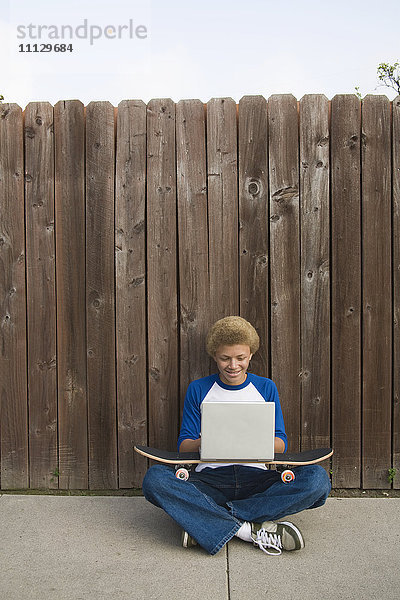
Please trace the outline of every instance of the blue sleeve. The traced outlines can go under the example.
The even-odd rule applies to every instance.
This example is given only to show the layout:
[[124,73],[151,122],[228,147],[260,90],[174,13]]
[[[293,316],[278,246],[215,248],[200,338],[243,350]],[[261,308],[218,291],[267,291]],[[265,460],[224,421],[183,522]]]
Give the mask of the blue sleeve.
[[195,440],[200,437],[201,421],[200,405],[201,403],[201,392],[198,386],[197,387],[193,381],[189,385],[185,396],[182,423],[177,445],[178,453],[181,444],[184,439],[191,439]]
[[266,398],[267,401],[273,401],[275,404],[275,436],[283,440],[285,444],[284,453],[287,449],[287,436],[285,430],[283,415],[280,402],[277,388],[275,384],[272,380],[269,380],[271,385],[270,384],[270,389],[269,398]]

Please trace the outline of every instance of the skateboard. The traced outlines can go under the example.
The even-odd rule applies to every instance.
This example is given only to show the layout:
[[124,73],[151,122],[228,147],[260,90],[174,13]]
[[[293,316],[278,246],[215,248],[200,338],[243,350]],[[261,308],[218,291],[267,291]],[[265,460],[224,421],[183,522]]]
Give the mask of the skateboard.
[[291,467],[315,464],[323,461],[332,456],[333,452],[332,448],[321,448],[294,453],[279,453],[275,454],[274,459],[269,461],[257,460],[217,460],[201,460],[200,456],[198,452],[183,453],[160,450],[155,448],[139,445],[133,447],[136,452],[146,457],[165,464],[170,464],[175,466],[176,475],[177,479],[186,480],[189,478],[189,471],[192,465],[204,463],[239,463],[258,462],[263,463],[270,468],[277,468],[281,473],[281,478],[284,483],[289,483],[295,479],[295,474],[292,469],[284,467]]

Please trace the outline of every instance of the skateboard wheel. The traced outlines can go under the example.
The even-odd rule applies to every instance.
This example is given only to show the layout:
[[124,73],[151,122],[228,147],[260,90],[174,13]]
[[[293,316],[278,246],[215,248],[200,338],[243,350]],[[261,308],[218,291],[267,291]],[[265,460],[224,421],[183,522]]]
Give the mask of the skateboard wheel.
[[188,480],[189,476],[189,473],[187,469],[185,468],[180,468],[176,470],[175,476],[179,479],[183,481],[184,481]]
[[295,478],[295,475],[293,471],[291,470],[284,470],[281,475],[281,479],[284,483],[288,483],[292,482]]

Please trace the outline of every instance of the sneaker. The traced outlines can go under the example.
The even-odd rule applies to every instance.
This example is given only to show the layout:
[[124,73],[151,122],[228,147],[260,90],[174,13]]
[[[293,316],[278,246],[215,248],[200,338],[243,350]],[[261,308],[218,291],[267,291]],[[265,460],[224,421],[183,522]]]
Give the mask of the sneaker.
[[182,533],[181,539],[182,545],[185,548],[189,548],[197,545],[197,543],[195,539],[190,536],[187,532],[183,530]]
[[265,521],[262,523],[251,523],[252,536],[254,545],[257,546],[266,553],[272,555],[280,555],[283,550],[289,551],[294,550],[298,550],[304,547],[304,539],[299,529],[289,522],[279,522]]

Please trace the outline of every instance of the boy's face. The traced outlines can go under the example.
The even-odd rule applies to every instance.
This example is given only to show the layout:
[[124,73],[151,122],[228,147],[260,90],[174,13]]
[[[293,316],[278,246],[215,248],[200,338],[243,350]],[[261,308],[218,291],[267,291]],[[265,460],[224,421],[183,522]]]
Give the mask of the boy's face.
[[223,345],[219,346],[215,354],[214,358],[217,364],[221,380],[226,384],[231,385],[240,385],[246,380],[246,374],[252,355],[250,352],[250,347],[246,345],[237,344],[239,345]]

